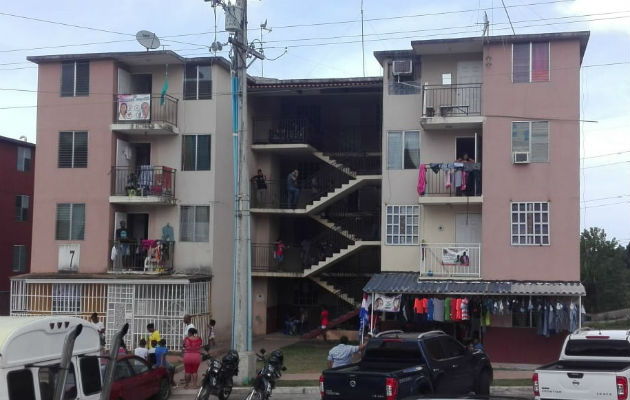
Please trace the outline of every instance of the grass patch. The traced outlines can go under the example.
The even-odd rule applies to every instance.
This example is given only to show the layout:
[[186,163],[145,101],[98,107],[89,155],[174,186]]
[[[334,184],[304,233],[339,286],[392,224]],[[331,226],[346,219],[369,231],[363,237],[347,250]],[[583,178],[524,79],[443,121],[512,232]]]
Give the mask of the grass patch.
[[281,387],[307,387],[312,386],[316,387],[320,385],[318,380],[284,380],[280,379],[280,380],[276,382],[276,386]]
[[286,347],[282,348],[284,355],[284,364],[287,368],[286,374],[303,373],[318,373],[327,368],[327,357],[329,350],[337,343],[324,343],[316,341],[302,341],[293,344]]
[[617,320],[615,321],[589,321],[584,323],[583,325],[594,329],[621,329],[626,330],[630,329],[630,320]]
[[530,386],[533,384],[532,383],[531,379],[494,379],[492,383],[492,386]]

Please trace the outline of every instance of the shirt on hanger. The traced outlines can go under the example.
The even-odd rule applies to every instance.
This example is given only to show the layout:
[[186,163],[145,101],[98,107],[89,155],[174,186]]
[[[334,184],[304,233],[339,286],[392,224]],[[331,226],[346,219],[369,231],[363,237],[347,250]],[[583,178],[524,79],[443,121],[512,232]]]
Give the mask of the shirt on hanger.
[[415,313],[420,314],[422,314],[422,299],[418,298],[417,297],[414,301],[414,306],[413,308]]
[[463,298],[461,304],[461,319],[464,320],[469,320],[468,306],[469,302],[467,298]]
[[432,321],[433,321],[434,315],[434,304],[433,299],[429,298],[428,301],[427,316],[427,320]]
[[441,322],[444,321],[444,312],[445,308],[444,304],[444,300],[443,300],[435,298],[433,300],[434,307],[433,320]]
[[445,301],[444,302],[444,320],[447,321],[451,321],[451,304],[452,300],[450,297],[446,297]]
[[456,318],[454,318],[458,321],[461,321],[462,319],[462,308],[461,310],[462,303],[462,299],[458,297],[455,303],[456,307],[455,306],[456,312]]

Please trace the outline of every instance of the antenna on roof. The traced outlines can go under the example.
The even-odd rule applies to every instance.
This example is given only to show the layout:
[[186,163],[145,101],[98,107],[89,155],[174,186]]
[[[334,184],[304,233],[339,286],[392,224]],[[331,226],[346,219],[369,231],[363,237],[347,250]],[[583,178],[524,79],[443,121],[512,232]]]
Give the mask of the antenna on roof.
[[151,49],[156,49],[160,47],[160,41],[156,34],[146,30],[142,30],[136,33],[136,39],[139,44],[146,48],[147,52]]
[[482,36],[489,36],[489,22],[488,18],[487,13],[488,12],[484,11],[484,16],[483,29]]
[[510,17],[506,6],[503,0],[501,0],[502,4],[508,19],[511,29],[513,33],[513,35],[515,35],[515,31]]

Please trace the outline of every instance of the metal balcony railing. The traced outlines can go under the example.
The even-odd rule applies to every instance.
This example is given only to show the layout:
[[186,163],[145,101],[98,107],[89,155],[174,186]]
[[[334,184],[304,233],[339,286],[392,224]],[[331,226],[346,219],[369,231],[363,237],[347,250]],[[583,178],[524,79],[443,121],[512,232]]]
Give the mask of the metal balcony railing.
[[482,103],[482,84],[477,84],[430,85],[426,84],[423,87],[423,116],[427,117],[442,116],[440,117],[460,116],[481,115]]
[[314,142],[317,136],[311,123],[306,118],[287,118],[283,119],[265,118],[258,118],[253,120],[253,144],[310,144],[315,145]]
[[166,122],[176,127],[178,120],[178,99],[168,95],[164,95],[163,100],[161,95],[142,94],[116,94],[114,97],[114,123],[120,123]]
[[170,241],[152,240],[138,240],[129,239],[123,240],[110,241],[110,257],[109,270],[112,272],[158,272],[167,273],[173,271],[174,247],[174,242]]
[[[426,174],[426,186],[424,196],[429,197],[482,196],[482,185],[481,178],[482,176],[481,163],[433,163],[427,165]],[[435,167],[435,172],[431,167]]]
[[421,249],[420,272],[423,277],[460,277],[481,278],[481,245],[478,243],[465,244],[461,243],[430,243],[421,245]]
[[140,196],[144,197],[151,196],[156,196],[167,202],[175,200],[175,169],[164,166],[158,166],[144,165],[137,167],[126,167],[114,166],[111,171],[112,179],[112,196]]

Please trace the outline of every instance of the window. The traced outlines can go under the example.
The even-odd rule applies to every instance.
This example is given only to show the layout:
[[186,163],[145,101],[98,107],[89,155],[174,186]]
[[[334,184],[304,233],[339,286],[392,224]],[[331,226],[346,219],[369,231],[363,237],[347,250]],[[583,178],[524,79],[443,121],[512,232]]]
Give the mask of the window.
[[85,204],[75,203],[62,203],[57,204],[56,219],[56,240],[84,240],[85,220]]
[[24,222],[28,220],[29,202],[29,196],[25,195],[17,195],[16,198],[16,202],[15,217],[16,221]]
[[434,360],[443,360],[447,357],[438,338],[433,339],[425,340],[425,345],[430,357]]
[[81,289],[80,285],[75,284],[57,283],[53,283],[52,308],[52,313],[68,313],[75,314],[80,312],[81,308]]
[[[55,385],[60,368],[58,364],[39,368],[38,376],[39,380],[40,396],[41,400],[52,400],[54,396]],[[68,369],[62,399],[67,400],[77,399],[77,389],[73,363],[71,363]]]
[[87,132],[81,132],[67,131],[65,132],[60,132],[59,137],[58,160],[58,168],[87,168],[88,142]]
[[442,337],[441,340],[443,349],[447,358],[451,358],[460,357],[466,354],[466,348],[454,339],[450,337]]
[[548,42],[540,43],[514,43],[512,48],[513,54],[513,73],[512,78],[514,83],[533,82],[549,81],[549,53],[550,51]]
[[188,64],[185,68],[184,89],[184,100],[193,100],[212,99],[212,93],[211,66],[205,65]]
[[116,363],[115,367],[113,380],[118,381],[129,378],[133,376],[133,373],[127,361],[120,361]]
[[511,220],[512,230],[511,241],[512,245],[550,245],[549,216],[549,202],[513,202],[511,205]]
[[80,359],[80,369],[83,391],[85,395],[89,395],[99,393],[101,390],[101,375],[99,359],[93,356],[86,356],[81,358]]
[[67,62],[63,62],[61,65],[62,70],[61,75],[61,96],[64,97],[85,96],[89,95],[89,61],[71,61]]
[[31,370],[27,369],[22,369],[20,370],[14,370],[7,373],[7,383],[9,400],[36,400],[33,382],[33,376]]
[[442,85],[451,85],[452,83],[452,74],[450,73],[445,73],[443,74],[442,75]]
[[525,121],[523,122],[512,122],[512,152],[526,152],[530,153],[529,162],[549,162],[549,121]]
[[420,164],[420,146],[419,131],[392,131],[388,133],[388,169],[418,169]]
[[139,359],[135,358],[130,358],[128,360],[135,374],[138,375],[142,374],[150,370],[147,364],[143,361]]
[[18,152],[17,161],[17,170],[21,172],[26,172],[30,171],[31,167],[31,148],[21,147],[16,148]]
[[209,239],[209,206],[181,206],[180,240],[190,242],[207,242]]
[[419,242],[418,227],[419,215],[419,206],[407,205],[401,205],[399,206],[387,206],[387,233],[386,231],[387,238],[386,243],[389,245],[417,245]]
[[12,272],[26,272],[26,246],[22,245],[13,245],[13,249]]
[[184,135],[183,138],[182,161],[182,170],[187,171],[193,171],[210,170],[211,162],[210,164],[211,150],[211,139],[210,135]]

